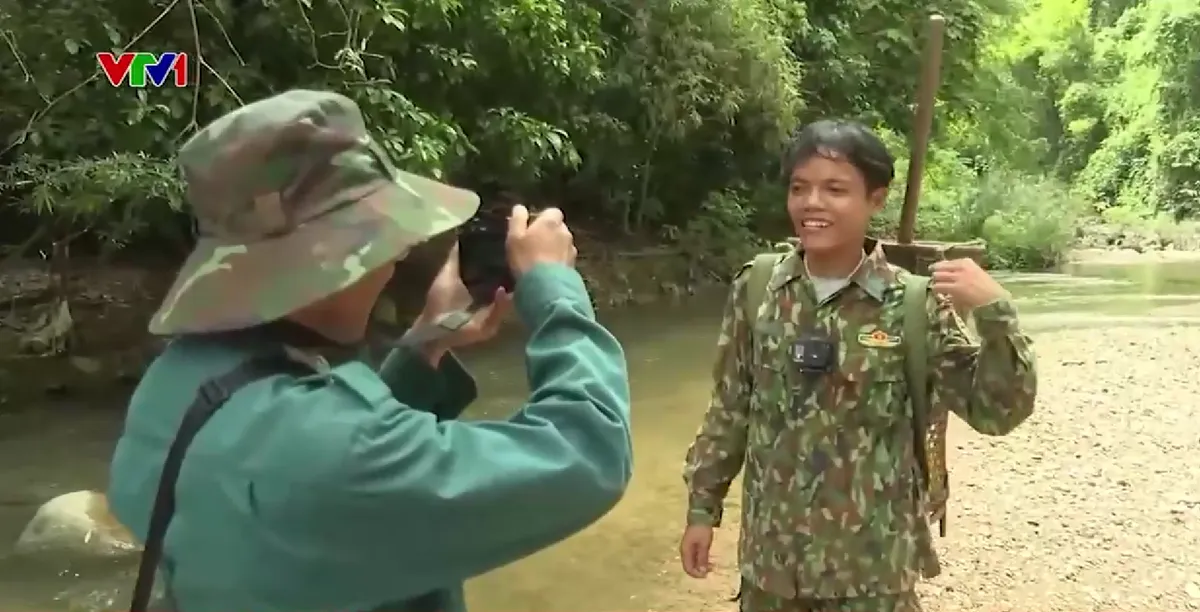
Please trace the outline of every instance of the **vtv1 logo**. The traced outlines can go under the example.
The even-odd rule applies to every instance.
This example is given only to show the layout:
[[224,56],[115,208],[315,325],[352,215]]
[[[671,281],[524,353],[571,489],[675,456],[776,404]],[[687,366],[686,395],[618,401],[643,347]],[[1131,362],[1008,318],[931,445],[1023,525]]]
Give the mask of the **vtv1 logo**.
[[159,54],[147,52],[125,52],[118,55],[111,52],[100,52],[95,55],[100,69],[113,87],[127,86],[137,88],[145,88],[148,83],[156,87],[162,87],[168,84],[168,75],[173,75],[170,86],[181,88],[188,86],[188,60],[186,52],[166,52]]

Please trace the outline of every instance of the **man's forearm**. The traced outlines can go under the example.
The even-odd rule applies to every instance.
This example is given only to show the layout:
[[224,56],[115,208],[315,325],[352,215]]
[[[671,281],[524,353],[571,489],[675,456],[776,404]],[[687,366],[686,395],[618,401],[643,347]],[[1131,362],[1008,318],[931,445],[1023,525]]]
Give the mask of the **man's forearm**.
[[415,347],[401,346],[391,351],[380,367],[379,376],[388,385],[395,399],[406,405],[424,407],[437,415],[440,420],[457,418],[462,412],[477,396],[477,390],[474,380],[455,356],[447,350],[435,347]]
[[724,499],[732,482],[742,468],[748,435],[748,416],[752,389],[747,371],[749,335],[742,308],[746,292],[746,280],[744,273],[750,268],[748,263],[735,277],[723,314],[713,375],[714,385],[710,402],[699,433],[687,452],[683,476],[688,490],[688,525],[719,526],[722,519]]
[[988,435],[1002,435],[1010,433],[1033,413],[1037,388],[1036,360],[1030,339],[1020,331],[1015,308],[1009,300],[999,300],[977,309],[973,314],[980,341],[978,347],[950,347],[947,352],[948,357],[939,368],[943,378],[938,391],[975,430]]
[[[401,406],[388,398],[368,414],[378,415],[355,431],[354,472],[346,476],[342,503],[353,503],[360,526],[354,540],[342,541],[347,550],[374,560],[369,565],[380,569],[371,580],[382,589],[398,589],[394,567],[414,568],[403,579],[425,585],[451,584],[503,566],[566,538],[598,520],[621,499],[632,476],[630,396],[625,352],[615,337],[597,322],[581,276],[564,265],[541,264],[521,278],[514,296],[514,307],[531,334],[524,350],[531,396],[509,419],[433,422],[421,406]],[[428,368],[418,352],[393,355],[396,360],[412,359],[408,367]],[[379,525],[429,525],[426,529],[398,532]],[[529,508],[554,508],[536,521],[529,521]],[[439,372],[458,362],[449,354],[440,364]]]
[[746,422],[739,411],[715,402],[706,416],[705,425],[688,451],[684,473],[684,478],[688,491],[688,508],[687,521],[689,525],[719,526],[723,517],[723,503],[732,482],[742,468],[747,437]]

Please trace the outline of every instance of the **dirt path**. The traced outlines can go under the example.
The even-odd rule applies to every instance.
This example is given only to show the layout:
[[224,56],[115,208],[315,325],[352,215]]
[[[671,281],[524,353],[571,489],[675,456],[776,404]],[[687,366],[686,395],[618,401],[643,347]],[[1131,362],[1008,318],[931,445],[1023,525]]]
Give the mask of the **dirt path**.
[[[1102,611],[1165,612],[1200,608],[1200,400],[1200,329],[1171,328],[1151,331],[1131,329],[1065,331],[1036,334],[1042,385],[1037,413],[1020,429],[1005,439],[986,439],[955,420],[949,437],[953,494],[948,537],[937,542],[946,572],[921,588],[928,612],[1065,612]],[[663,591],[649,608],[658,612],[728,610],[735,577],[737,523],[733,521],[718,533],[713,553],[720,570],[704,582],[687,579],[676,566],[663,568]]]

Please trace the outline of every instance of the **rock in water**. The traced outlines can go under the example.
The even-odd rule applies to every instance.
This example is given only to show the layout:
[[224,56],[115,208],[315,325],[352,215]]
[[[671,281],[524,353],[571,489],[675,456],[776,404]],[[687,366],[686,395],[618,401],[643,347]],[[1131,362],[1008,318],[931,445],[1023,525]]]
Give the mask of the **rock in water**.
[[19,343],[21,350],[26,353],[42,355],[57,355],[63,353],[66,349],[69,338],[74,327],[74,320],[70,311],[69,303],[65,300],[60,300],[49,310],[45,311],[39,319],[33,326],[33,330],[20,338]]
[[65,494],[54,498],[42,505],[19,537],[14,550],[19,554],[30,554],[66,552],[92,556],[120,556],[138,552],[141,548],[129,530],[119,523],[111,513],[104,493],[84,490]]

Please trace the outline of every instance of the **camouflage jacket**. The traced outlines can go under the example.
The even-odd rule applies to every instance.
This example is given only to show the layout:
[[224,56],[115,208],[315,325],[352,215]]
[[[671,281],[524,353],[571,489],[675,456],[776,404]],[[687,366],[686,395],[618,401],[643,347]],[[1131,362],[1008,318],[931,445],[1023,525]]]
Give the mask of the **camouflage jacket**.
[[[686,458],[685,477],[689,491],[689,524],[720,525],[724,497],[744,462],[745,466],[739,562],[742,574],[751,585],[783,597],[840,598],[911,590],[922,573],[930,577],[938,572],[930,528],[922,510],[905,376],[902,332],[904,271],[887,263],[881,249],[871,243],[869,256],[846,288],[818,305],[799,253],[788,255],[774,268],[765,299],[753,321],[744,320],[742,303],[746,298],[748,264],[736,278],[724,314],[714,372],[715,389],[703,424]],[[1014,305],[1004,299],[974,310],[979,342],[975,343],[949,303],[931,294],[928,303],[931,337],[915,340],[929,342],[931,399],[966,420],[977,431],[995,436],[1009,433],[1032,413],[1036,392],[1036,367],[1030,339],[1019,331]],[[828,334],[838,345],[836,368],[816,378],[796,371],[788,353],[799,332],[812,329]],[[859,341],[878,329],[897,341],[891,348]]]

